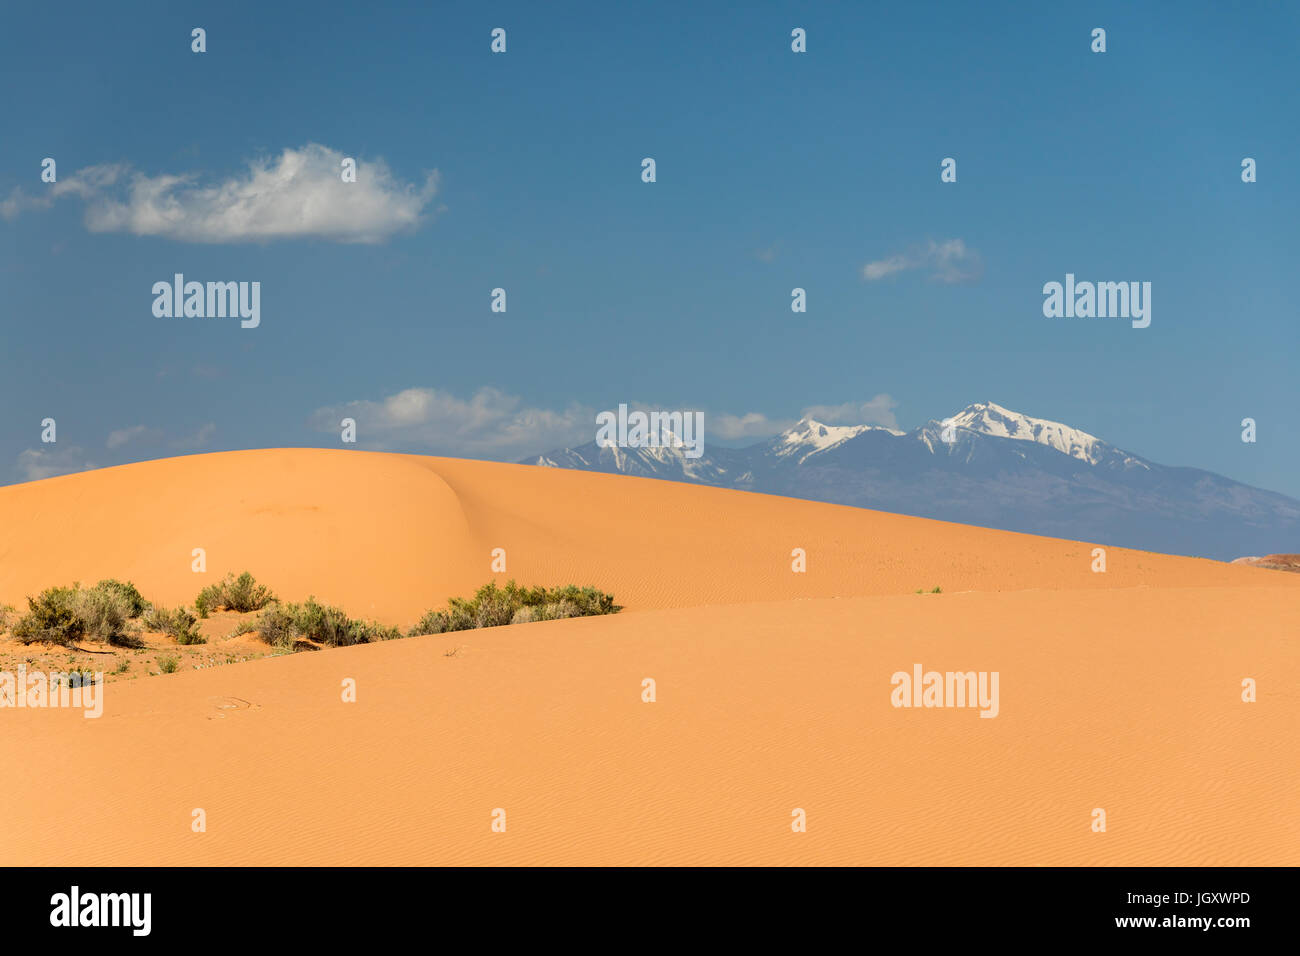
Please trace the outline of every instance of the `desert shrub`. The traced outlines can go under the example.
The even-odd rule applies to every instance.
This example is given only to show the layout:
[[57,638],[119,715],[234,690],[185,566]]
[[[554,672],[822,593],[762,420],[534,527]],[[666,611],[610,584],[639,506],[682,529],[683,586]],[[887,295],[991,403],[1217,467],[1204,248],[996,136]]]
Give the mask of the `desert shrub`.
[[41,642],[71,646],[81,638],[85,631],[85,626],[73,609],[79,589],[75,587],[53,587],[41,592],[36,598],[28,597],[29,610],[13,627],[13,636],[24,644]]
[[13,606],[9,605],[0,605],[0,633],[3,633],[8,627],[14,612]]
[[553,620],[584,616],[581,612],[581,608],[572,601],[563,600],[543,605],[537,609],[537,620]]
[[356,642],[354,631],[346,614],[339,608],[318,603],[313,597],[309,597],[302,605],[293,606],[293,616],[297,633],[310,640],[330,646],[349,646]]
[[296,629],[294,617],[291,608],[277,603],[262,611],[256,623],[256,629],[263,641],[276,647],[292,649]]
[[81,623],[84,637],[107,643],[126,637],[126,625],[131,615],[131,604],[121,591],[113,588],[77,589],[72,600],[71,610]]
[[355,643],[374,643],[383,641],[400,639],[404,636],[398,627],[392,626],[385,626],[372,621],[354,620],[350,623]]
[[497,592],[493,589],[482,588],[476,595],[474,601],[474,626],[478,628],[487,627],[503,626],[510,623],[519,605],[515,594],[506,592]]
[[545,594],[537,603],[547,604],[572,605],[576,611],[571,616],[592,616],[616,613],[622,608],[614,604],[613,595],[602,592],[593,587],[580,588],[571,585],[563,588],[556,588]]
[[244,613],[263,610],[276,599],[267,586],[257,584],[256,579],[246,570],[236,578],[228,573],[221,581],[203,588],[195,599],[195,606],[200,618],[206,618],[212,611],[223,609]]
[[321,604],[312,596],[301,604],[274,605],[263,611],[255,626],[264,641],[278,647],[291,650],[299,638],[332,647],[347,646],[400,638],[403,634],[396,628],[357,619],[351,619],[339,608]]
[[243,613],[261,610],[275,598],[268,587],[258,584],[250,573],[246,571],[239,575],[227,589],[224,606],[231,610]]
[[447,613],[430,610],[410,629],[407,636],[417,636],[443,633],[449,630]]
[[152,605],[144,598],[132,582],[123,582],[116,579],[104,579],[95,585],[95,590],[108,591],[116,594],[122,598],[126,604],[129,618],[137,618]]
[[257,630],[257,621],[247,618],[238,622],[228,636],[232,638],[246,634]]
[[446,612],[447,622],[447,631],[456,631],[472,629],[476,626],[476,614],[474,609],[465,602],[451,604]]
[[580,588],[572,585],[560,588],[520,587],[512,580],[500,588],[492,581],[478,589],[473,598],[450,598],[445,611],[428,611],[410,632],[412,636],[561,618],[615,613],[622,609],[614,603],[613,596],[592,587]]
[[158,658],[157,662],[161,673],[166,674],[174,673],[177,669],[179,664],[179,658],[172,656],[165,656],[167,657]]
[[170,610],[161,606],[152,606],[142,615],[142,622],[146,628],[162,633],[175,640],[182,645],[189,645],[206,643],[206,639],[202,637],[198,630],[196,617],[183,607]]

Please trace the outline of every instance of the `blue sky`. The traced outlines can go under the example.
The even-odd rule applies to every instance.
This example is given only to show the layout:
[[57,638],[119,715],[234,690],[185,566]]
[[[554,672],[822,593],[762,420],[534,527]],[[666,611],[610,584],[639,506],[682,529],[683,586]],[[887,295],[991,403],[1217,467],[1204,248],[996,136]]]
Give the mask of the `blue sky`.
[[[775,432],[812,408],[839,425],[870,420],[909,428],[982,400],[1073,425],[1156,461],[1204,468],[1300,497],[1296,295],[1300,7],[1290,4],[952,4],[924,4],[595,4],[316,4],[309,14],[243,3],[7,6],[0,36],[0,68],[9,94],[0,105],[0,314],[5,360],[0,365],[0,484],[96,465],[231,448],[340,445],[335,420],[356,416],[361,447],[505,459],[594,438],[593,412],[626,402],[705,411],[706,439],[741,444]],[[286,195],[311,197],[316,220],[240,235],[237,204],[262,202],[250,169],[274,178],[287,158],[355,156],[365,181],[346,186],[300,176]],[[152,285],[179,272],[194,280],[261,282],[261,324],[154,317]],[[1152,322],[1044,318],[1042,286],[1070,272],[1082,280],[1152,282]],[[376,235],[354,235],[341,188],[378,207]],[[194,216],[188,231],[150,219],[149,188]],[[896,257],[914,266],[873,281],[863,267]],[[61,192],[39,180],[44,156],[56,159]],[[57,445],[39,443],[43,418],[57,419]],[[791,288],[807,289],[808,313],[790,312]],[[940,183],[942,158],[957,159],[958,182]],[[1241,183],[1240,161],[1256,158],[1259,182]],[[492,288],[507,289],[508,312],[489,311]],[[489,52],[492,28],[507,30],[507,53]],[[190,52],[191,28],[207,30],[207,53]],[[1092,28],[1107,29],[1107,53],[1090,52]],[[806,29],[808,53],[790,52],[792,28]],[[1258,443],[1239,440],[1245,416],[1258,421]],[[640,181],[645,156],[657,160],[657,183]],[[940,262],[929,244],[962,252]],[[117,170],[107,185],[85,170]]]

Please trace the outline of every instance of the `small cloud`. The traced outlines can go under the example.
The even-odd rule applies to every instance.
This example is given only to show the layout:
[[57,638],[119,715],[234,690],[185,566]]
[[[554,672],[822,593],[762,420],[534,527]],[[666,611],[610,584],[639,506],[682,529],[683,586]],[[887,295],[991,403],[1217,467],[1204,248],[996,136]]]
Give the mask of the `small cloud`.
[[163,433],[161,429],[153,428],[143,425],[138,425],[110,432],[107,438],[106,447],[110,449],[115,449],[135,441],[150,441],[155,442],[162,439]]
[[830,424],[845,424],[852,425],[865,424],[878,425],[895,429],[899,427],[893,411],[899,403],[887,394],[881,393],[867,401],[858,403],[847,403],[833,406],[817,405],[804,409],[803,416]]
[[876,281],[907,270],[923,269],[929,271],[931,280],[947,284],[953,284],[974,281],[982,275],[983,268],[982,259],[976,251],[967,247],[961,238],[940,241],[928,240],[926,244],[883,259],[867,263],[862,270],[862,277],[868,281]]
[[32,481],[94,469],[100,466],[86,458],[82,448],[74,446],[60,449],[56,444],[37,449],[26,449],[18,455],[15,469],[22,481]]
[[195,432],[190,435],[177,439],[170,444],[172,448],[180,450],[195,450],[207,446],[217,427],[215,423],[206,423]]
[[767,263],[771,263],[775,261],[778,255],[779,249],[779,243],[774,242],[768,247],[756,251],[755,256],[758,260]]
[[491,387],[481,388],[466,400],[435,388],[408,388],[378,401],[360,400],[319,409],[311,416],[310,425],[318,431],[339,433],[342,418],[353,418],[357,423],[359,445],[379,450],[419,447],[442,454],[512,458],[593,440],[596,431],[595,410],[574,404],[561,411],[527,406],[520,398]]
[[46,195],[32,197],[16,189],[0,205],[0,215],[9,220],[28,209],[49,207],[57,197],[74,196],[86,202],[85,224],[88,231],[160,237],[195,243],[230,243],[312,238],[353,243],[380,243],[396,233],[417,228],[438,188],[438,172],[429,172],[422,184],[398,181],[382,159],[357,164],[357,182],[344,184],[340,176],[344,154],[315,143],[298,149],[286,148],[277,157],[252,160],[244,173],[210,185],[200,185],[195,174],[143,174],[122,165],[90,166],[51,186]]
[[725,440],[732,440],[744,438],[763,438],[776,434],[793,426],[797,422],[789,419],[772,419],[760,413],[752,412],[739,415],[724,413],[705,416],[706,429],[711,433]]

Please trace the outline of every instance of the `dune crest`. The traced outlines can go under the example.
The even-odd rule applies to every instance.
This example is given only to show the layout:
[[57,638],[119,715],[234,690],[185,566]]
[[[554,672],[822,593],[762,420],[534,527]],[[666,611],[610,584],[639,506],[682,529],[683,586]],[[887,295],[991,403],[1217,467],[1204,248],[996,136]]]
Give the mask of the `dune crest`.
[[[492,550],[506,549],[507,576],[528,584],[590,584],[611,592],[629,609],[914,592],[917,588],[957,591],[1261,583],[1249,571],[1217,562],[1108,548],[1106,573],[1092,573],[1091,545],[801,500],[652,480],[509,464],[342,450],[280,449],[205,454],[140,463],[0,488],[0,602],[22,607],[24,597],[52,585],[114,577],[132,580],[151,600],[189,604],[201,587],[230,572],[251,571],[287,600],[315,597],[387,624],[410,626],[424,610],[491,580]],[[195,547],[206,550],[207,573],[190,570]],[[807,573],[791,571],[795,548],[805,551]]]

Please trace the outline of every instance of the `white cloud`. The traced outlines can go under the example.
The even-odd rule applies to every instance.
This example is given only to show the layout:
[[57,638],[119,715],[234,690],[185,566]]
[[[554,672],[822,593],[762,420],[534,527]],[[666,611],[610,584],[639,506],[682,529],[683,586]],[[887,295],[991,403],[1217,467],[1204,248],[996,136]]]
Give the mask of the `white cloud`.
[[21,481],[33,481],[93,469],[99,466],[85,458],[85,453],[81,448],[76,446],[61,448],[55,444],[37,449],[26,449],[17,456],[16,469]]
[[480,388],[467,400],[433,388],[409,388],[379,401],[361,400],[317,410],[311,417],[312,426],[321,431],[341,432],[341,419],[351,417],[357,422],[358,444],[380,450],[395,450],[419,445],[437,453],[512,459],[546,451],[559,446],[581,444],[595,438],[595,410],[574,404],[561,411],[526,406],[521,399],[493,387]]
[[899,403],[887,394],[882,393],[865,402],[857,403],[847,403],[833,406],[819,405],[811,406],[803,410],[804,416],[824,423],[850,425],[869,424],[898,429],[898,423],[893,411]]
[[422,184],[398,181],[382,159],[357,163],[357,182],[345,184],[340,177],[343,153],[318,144],[309,144],[299,149],[285,148],[277,157],[252,160],[244,173],[210,185],[201,185],[194,174],[145,175],[121,165],[86,167],[51,187],[48,197],[29,197],[17,189],[0,204],[0,214],[9,220],[25,209],[47,207],[58,197],[74,196],[86,201],[85,225],[91,232],[119,232],[199,243],[261,242],[282,239],[317,238],[343,242],[376,243],[420,225],[438,188],[438,172],[428,172]]
[[217,428],[216,424],[211,422],[203,425],[195,432],[190,435],[176,439],[170,444],[173,448],[181,450],[195,450],[207,446]]
[[961,238],[940,241],[928,240],[926,244],[864,265],[862,275],[865,280],[876,281],[903,271],[918,269],[928,270],[932,280],[947,284],[952,284],[971,281],[979,278],[983,270],[982,259],[976,251],[967,247]]
[[142,425],[135,425],[127,428],[111,431],[106,439],[106,448],[114,449],[138,440],[155,441],[162,439],[162,430]]

